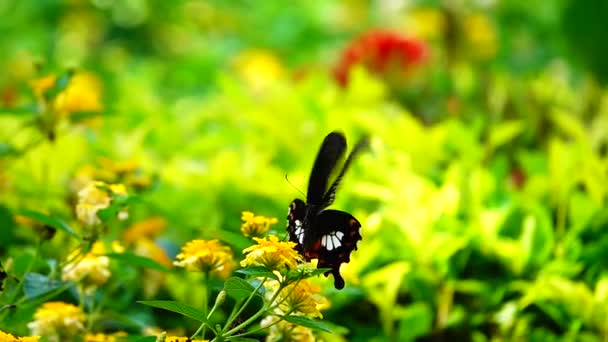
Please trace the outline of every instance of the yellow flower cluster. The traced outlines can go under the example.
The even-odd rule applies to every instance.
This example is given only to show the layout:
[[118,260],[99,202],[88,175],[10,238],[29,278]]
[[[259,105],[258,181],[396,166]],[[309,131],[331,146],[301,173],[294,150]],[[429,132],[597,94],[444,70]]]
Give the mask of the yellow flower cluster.
[[29,323],[28,326],[30,328],[32,335],[38,335],[45,336],[48,341],[66,341],[82,333],[86,316],[79,307],[63,302],[47,302],[37,309],[34,315],[34,321]]
[[90,333],[85,336],[84,342],[116,342],[124,340],[127,336],[127,334],[123,332],[119,332],[113,334],[107,335],[109,334],[98,333],[94,334]]
[[[91,227],[92,226],[99,225],[101,222],[97,215],[98,211],[107,208],[110,204],[112,199],[112,195],[126,195],[126,188],[121,184],[108,184],[98,181],[90,183],[78,192],[78,202],[76,206],[76,214],[78,219],[87,226]],[[127,214],[126,212],[119,213],[119,218],[126,218]]]
[[279,221],[275,218],[273,218],[262,216],[257,216],[252,213],[253,212],[245,211],[242,214],[241,219],[243,222],[241,226],[241,231],[244,235],[248,237],[253,236],[259,236],[265,233],[269,230],[271,225],[276,223]]
[[82,72],[79,72],[70,77],[68,85],[48,103],[45,94],[55,86],[58,78],[53,74],[31,81],[30,86],[41,104],[42,102],[57,115],[61,117],[65,117],[74,112],[101,112],[103,109],[101,98],[102,88],[100,81],[94,74]]
[[175,266],[184,267],[190,271],[196,271],[209,272],[223,278],[227,278],[232,272],[234,264],[233,254],[229,247],[222,244],[217,240],[192,240],[182,247],[182,252],[176,256],[177,261],[173,262]]
[[96,163],[85,165],[78,169],[70,183],[70,187],[73,192],[77,192],[92,182],[96,180],[102,181],[108,183],[120,183],[124,184],[129,188],[133,188],[139,190],[149,187],[152,183],[152,177],[144,173],[139,164],[133,160],[127,160],[117,161],[106,158],[100,158]]
[[320,288],[304,279],[291,284],[282,289],[277,298],[279,305],[278,307],[282,313],[294,313],[304,315],[315,318],[322,318],[321,310],[328,306],[328,302],[326,298],[320,294]]
[[62,279],[65,281],[71,281],[78,284],[82,288],[85,293],[89,293],[99,286],[105,284],[111,275],[109,268],[109,257],[102,255],[106,252],[102,242],[96,242],[93,246],[92,250],[82,258],[78,258],[79,251],[74,252],[69,258],[76,261],[64,265]]
[[164,342],[206,342],[209,340],[191,339],[188,337],[168,336],[166,338],[165,336]]
[[268,316],[262,320],[261,325],[263,327],[269,327],[269,333],[266,338],[266,342],[292,341],[295,342],[314,342],[316,339],[313,333],[312,329],[284,321],[277,322],[280,318],[276,316]]
[[33,337],[16,337],[11,334],[0,331],[0,342],[38,342],[41,338],[37,336]]
[[252,238],[258,243],[243,250],[243,253],[247,254],[244,260],[240,263],[242,267],[253,266],[264,266],[271,269],[276,270],[287,268],[291,269],[296,268],[297,264],[303,262],[303,259],[294,248],[296,244],[292,242],[287,242],[279,241],[278,237],[272,235],[267,238]]

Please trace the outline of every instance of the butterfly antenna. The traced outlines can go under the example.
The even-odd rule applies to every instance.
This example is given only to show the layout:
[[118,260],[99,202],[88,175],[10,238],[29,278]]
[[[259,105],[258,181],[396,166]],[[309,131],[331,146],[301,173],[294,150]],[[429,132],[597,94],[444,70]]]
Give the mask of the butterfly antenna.
[[299,189],[292,184],[289,180],[287,174],[285,174],[285,178],[288,183],[296,190],[302,194],[302,196],[306,197],[306,195]]

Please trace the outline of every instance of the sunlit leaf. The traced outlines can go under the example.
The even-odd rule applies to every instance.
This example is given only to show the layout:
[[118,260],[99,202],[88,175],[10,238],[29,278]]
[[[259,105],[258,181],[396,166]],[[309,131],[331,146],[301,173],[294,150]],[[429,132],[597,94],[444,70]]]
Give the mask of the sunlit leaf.
[[227,294],[238,301],[239,300],[245,298],[249,296],[253,293],[255,289],[250,283],[243,279],[235,277],[231,277],[225,282],[224,289],[226,290]]
[[253,266],[255,267],[251,267],[240,269],[235,272],[239,273],[252,277],[265,277],[277,280],[279,280],[278,276],[275,274],[269,269],[265,267],[261,266]]
[[292,323],[302,326],[310,328],[314,330],[319,330],[327,332],[332,332],[329,327],[323,322],[319,320],[315,320],[311,318],[304,316],[293,316],[278,316],[286,321]]
[[138,301],[138,303],[178,313],[184,316],[189,317],[196,320],[200,322],[206,322],[206,316],[203,311],[189,305],[182,303],[174,301],[167,301],[155,300],[153,301]]

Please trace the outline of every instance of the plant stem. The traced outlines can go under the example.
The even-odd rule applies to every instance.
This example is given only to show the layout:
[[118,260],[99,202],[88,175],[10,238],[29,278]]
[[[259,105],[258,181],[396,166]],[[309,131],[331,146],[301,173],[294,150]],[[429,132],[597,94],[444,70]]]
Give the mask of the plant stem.
[[[227,320],[221,332],[223,336],[229,335],[235,331],[237,332],[243,324],[239,324],[237,327],[238,329],[232,329],[224,334],[224,332],[244,310],[248,305],[252,299],[258,292],[259,290],[267,280],[269,278],[265,277],[249,296],[243,304],[236,313]],[[264,311],[268,308],[264,305],[259,311]],[[254,316],[258,314],[256,313]]]
[[[204,316],[208,318],[208,301],[209,291],[208,284],[209,272],[204,270],[203,275],[203,283],[204,287],[203,296],[203,310]],[[190,339],[194,339],[194,337],[201,333],[201,335],[204,339],[206,332],[206,328],[208,324],[208,321],[204,322],[202,322],[198,329],[195,332],[190,338]]]
[[[260,310],[245,321],[232,329],[225,333],[225,335],[231,335],[250,324],[258,318],[270,308],[269,304],[265,304]],[[270,300],[269,303],[274,302],[278,295],[284,287],[281,285],[277,291]],[[254,293],[258,293],[256,292],[267,279],[266,277],[258,287]],[[246,304],[240,309],[243,309],[253,297],[251,295],[246,302]]]

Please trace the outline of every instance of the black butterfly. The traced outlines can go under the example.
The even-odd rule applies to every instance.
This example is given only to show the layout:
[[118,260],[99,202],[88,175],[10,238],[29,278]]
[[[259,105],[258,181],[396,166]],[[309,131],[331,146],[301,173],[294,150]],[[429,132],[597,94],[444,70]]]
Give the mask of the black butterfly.
[[347,149],[346,140],[343,134],[338,132],[332,132],[326,136],[319,150],[310,175],[307,194],[307,203],[299,199],[295,199],[289,206],[287,230],[291,241],[297,243],[296,249],[308,260],[318,259],[318,268],[332,268],[325,275],[333,274],[335,288],[342,289],[345,284],[339,270],[341,264],[349,262],[351,252],[357,249],[357,244],[362,238],[360,231],[361,225],[358,220],[348,213],[336,210],[324,210],[334,202],[336,191],[341,180],[353,159],[368,143],[367,138],[363,138],[356,144],[333,183],[328,188],[329,178]]

